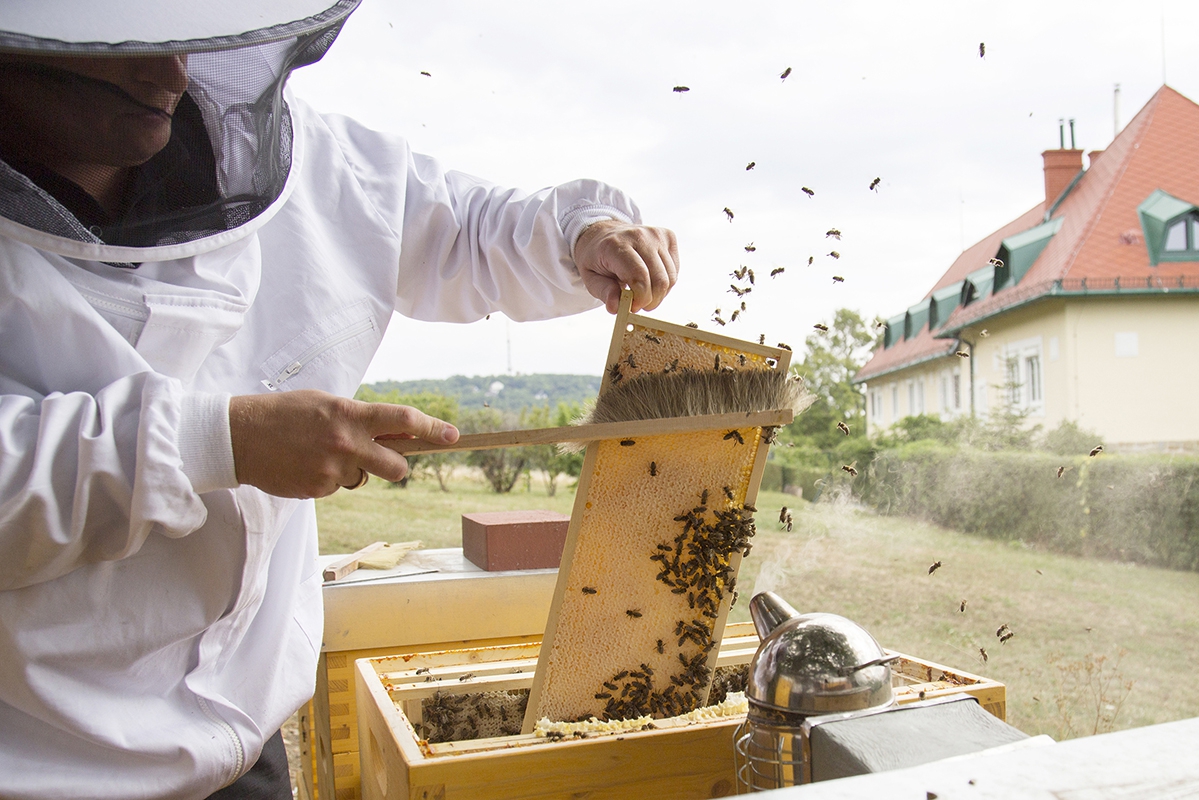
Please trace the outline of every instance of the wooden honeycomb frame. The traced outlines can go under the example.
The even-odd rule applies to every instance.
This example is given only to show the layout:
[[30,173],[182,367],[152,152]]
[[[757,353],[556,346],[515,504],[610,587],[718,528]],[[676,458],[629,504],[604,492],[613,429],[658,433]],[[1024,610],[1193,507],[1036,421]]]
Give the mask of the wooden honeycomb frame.
[[[548,624],[523,727],[529,733],[538,719],[621,718],[646,714],[666,718],[705,705],[725,623],[735,595],[735,577],[745,548],[718,544],[752,532],[752,511],[768,452],[762,426],[784,424],[792,418],[789,408],[769,422],[751,414],[706,430],[680,431],[662,420],[650,434],[595,441],[588,444]],[[600,394],[632,376],[684,370],[789,370],[791,352],[786,348],[764,346],[631,313],[631,293],[625,291],[617,317]]]

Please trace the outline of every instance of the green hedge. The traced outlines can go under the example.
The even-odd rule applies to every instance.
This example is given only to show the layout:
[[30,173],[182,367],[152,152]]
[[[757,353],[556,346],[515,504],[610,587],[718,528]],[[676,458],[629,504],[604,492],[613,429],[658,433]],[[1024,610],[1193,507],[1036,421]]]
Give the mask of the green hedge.
[[[1068,458],[1037,452],[985,452],[922,441],[879,453],[857,485],[862,498],[881,513],[917,516],[952,529],[1004,540],[1020,540],[1060,552],[1128,561],[1199,572],[1199,458],[1158,455],[1101,456]],[[1068,468],[1062,478],[1055,477],[1058,467]]]

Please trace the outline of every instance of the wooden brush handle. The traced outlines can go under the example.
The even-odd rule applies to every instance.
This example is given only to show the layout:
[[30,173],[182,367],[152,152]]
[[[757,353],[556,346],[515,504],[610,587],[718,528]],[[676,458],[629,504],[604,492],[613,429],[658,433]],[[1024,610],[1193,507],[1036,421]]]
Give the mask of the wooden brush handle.
[[499,448],[627,438],[695,431],[785,425],[793,421],[792,409],[778,409],[756,412],[738,412],[726,414],[628,421],[462,435],[453,445],[435,444],[417,439],[375,439],[379,443],[404,455],[424,453],[459,452]]

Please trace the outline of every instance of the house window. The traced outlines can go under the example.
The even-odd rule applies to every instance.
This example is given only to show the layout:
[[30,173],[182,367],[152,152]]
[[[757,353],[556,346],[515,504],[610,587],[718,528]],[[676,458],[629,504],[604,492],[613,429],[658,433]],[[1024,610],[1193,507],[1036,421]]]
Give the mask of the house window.
[[1009,402],[1014,406],[1021,406],[1023,402],[1022,383],[1020,373],[1020,365],[1018,357],[1008,357],[1006,364],[1006,370],[1005,374],[1006,378],[1005,385]]
[[891,421],[894,421],[899,418],[899,392],[897,383],[893,383],[891,386],[891,396],[892,404]]
[[1169,223],[1165,230],[1162,246],[1162,260],[1199,260],[1199,213],[1191,212]]
[[1030,404],[1039,404],[1042,400],[1040,360],[1039,355],[1030,355],[1025,358],[1025,373],[1027,381],[1029,400]]

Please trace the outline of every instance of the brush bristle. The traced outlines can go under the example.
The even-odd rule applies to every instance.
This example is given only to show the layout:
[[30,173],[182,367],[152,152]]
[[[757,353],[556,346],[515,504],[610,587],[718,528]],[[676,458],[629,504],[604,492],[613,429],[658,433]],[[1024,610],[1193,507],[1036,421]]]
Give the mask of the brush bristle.
[[791,408],[796,415],[811,405],[815,397],[806,391],[803,382],[777,370],[715,371],[680,370],[669,374],[643,374],[622,381],[598,397],[594,407],[579,423],[601,423],[759,411]]

